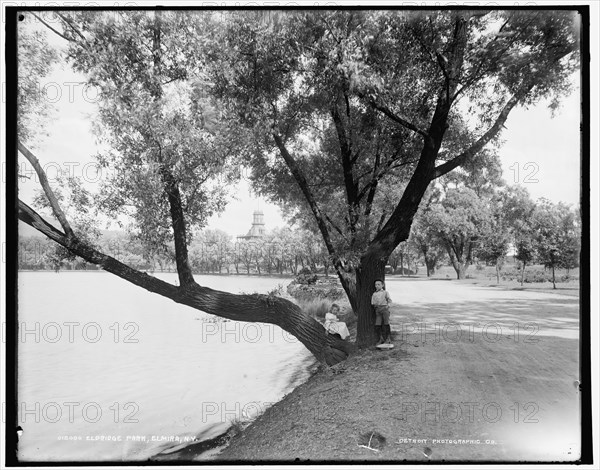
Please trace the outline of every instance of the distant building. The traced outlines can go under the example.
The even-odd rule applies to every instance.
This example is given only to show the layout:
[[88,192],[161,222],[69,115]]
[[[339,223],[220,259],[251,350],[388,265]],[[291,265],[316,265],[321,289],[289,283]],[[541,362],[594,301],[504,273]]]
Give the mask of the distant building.
[[260,210],[255,210],[253,214],[253,220],[252,225],[250,229],[246,235],[241,235],[236,238],[239,240],[247,240],[260,239],[265,236],[265,232],[264,213]]

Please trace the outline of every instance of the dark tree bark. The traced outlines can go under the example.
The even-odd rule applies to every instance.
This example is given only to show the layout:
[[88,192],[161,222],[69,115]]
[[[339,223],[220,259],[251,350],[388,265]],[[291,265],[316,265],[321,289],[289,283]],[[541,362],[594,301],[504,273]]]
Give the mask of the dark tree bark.
[[164,164],[161,168],[163,186],[169,202],[172,226],[174,233],[176,264],[180,285],[176,286],[134,269],[99,251],[78,237],[73,233],[36,157],[23,146],[23,154],[31,161],[38,162],[34,167],[41,179],[47,182],[41,185],[55,213],[66,233],[61,232],[46,221],[29,206],[19,199],[19,218],[23,221],[84,260],[149,291],[169,298],[176,302],[211,314],[238,321],[271,323],[279,326],[301,341],[319,361],[331,365],[344,360],[354,347],[348,342],[334,338],[327,334],[323,326],[293,303],[278,297],[263,295],[236,295],[211,289],[198,285],[194,280],[188,258],[185,221],[177,182]]
[[435,272],[436,264],[437,266],[438,256],[436,255],[431,255],[430,251],[428,247],[425,243],[419,243],[422,251],[427,273],[427,277],[431,277]]
[[161,170],[161,175],[163,179],[165,191],[168,198],[174,235],[176,263],[180,284],[182,286],[193,284],[194,280],[191,268],[188,259],[188,253],[186,235],[186,227],[184,215],[181,203],[181,196],[177,182],[168,168],[164,167]]
[[357,328],[365,333],[358,335],[357,342],[357,347],[365,347],[370,345],[377,341],[374,328],[375,321],[375,317],[371,303],[371,296],[375,290],[374,286],[377,279],[385,280],[385,259],[380,259],[365,263],[361,263],[361,267],[357,270],[356,277],[356,302],[357,306],[356,311],[359,312]]
[[444,240],[445,245],[452,265],[455,270],[458,280],[465,279],[467,270],[470,263],[470,259],[465,255],[463,249],[464,247],[462,243],[460,245],[456,245],[450,240]]
[[[404,116],[394,113],[391,108],[373,96],[357,92],[359,98],[400,126],[418,134],[423,138],[423,145],[414,171],[400,200],[383,226],[384,218],[380,221],[376,234],[363,253],[357,266],[348,268],[332,246],[327,224],[328,216],[321,211],[299,166],[285,147],[284,139],[276,132],[273,137],[282,156],[308,203],[348,298],[358,317],[358,328],[357,341],[360,346],[372,344],[374,337],[370,296],[374,289],[372,285],[376,278],[384,279],[386,261],[396,246],[408,239],[413,220],[419,205],[431,181],[440,177],[471,159],[498,134],[512,109],[532,90],[534,83],[525,83],[506,103],[488,130],[464,152],[436,167],[436,162],[448,125],[448,119],[453,103],[459,94],[472,85],[473,77],[467,77],[460,89],[467,40],[469,18],[478,14],[460,12],[455,16],[453,36],[445,51],[446,57],[437,51],[431,51],[435,56],[443,78],[440,85],[435,109],[427,130],[421,128]],[[353,172],[353,152],[349,126],[350,108],[344,91],[346,107],[345,113],[341,94],[333,105],[331,114],[338,137],[351,236],[355,221],[353,217],[360,202],[361,195],[369,194],[364,214],[369,214],[376,187],[376,179],[360,190]],[[464,278],[469,258],[456,266],[458,278]],[[570,49],[557,51],[557,60],[567,54]],[[381,161],[378,151],[373,174]]]

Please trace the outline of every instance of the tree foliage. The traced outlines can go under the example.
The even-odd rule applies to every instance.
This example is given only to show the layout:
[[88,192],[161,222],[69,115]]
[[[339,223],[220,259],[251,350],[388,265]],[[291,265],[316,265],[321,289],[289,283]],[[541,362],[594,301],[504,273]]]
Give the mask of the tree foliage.
[[490,223],[487,229],[482,235],[476,254],[478,258],[486,262],[494,265],[496,269],[497,282],[500,283],[500,271],[510,247],[511,237],[511,233],[505,217],[505,211],[503,206],[501,197],[497,195],[490,199],[491,213]]
[[[578,65],[578,21],[573,11],[399,11],[288,11],[267,16],[263,12],[237,11],[222,13],[167,11],[119,11],[117,15],[94,11],[59,13],[73,66],[89,75],[89,82],[100,89],[99,133],[111,149],[99,157],[102,164],[117,170],[102,192],[103,209],[113,216],[123,213],[133,219],[141,241],[150,246],[165,247],[172,237],[180,287],[135,274],[74,237],[64,215],[60,218],[65,234],[51,229],[25,203],[20,204],[21,218],[68,248],[135,283],[197,306],[214,307],[215,302],[205,304],[206,295],[226,297],[229,306],[238,306],[242,300],[206,290],[193,281],[187,250],[193,228],[201,227],[210,214],[221,207],[224,182],[214,177],[225,174],[232,155],[251,166],[255,189],[282,204],[289,214],[311,214],[312,226],[319,233],[358,317],[358,344],[369,345],[374,339],[370,300],[374,279],[383,276],[387,258],[409,235],[414,216],[431,182],[486,155],[514,106],[529,105],[549,97],[554,105],[569,88],[569,77]],[[333,361],[341,356],[321,334],[309,320],[283,301],[276,304],[291,317],[281,320],[269,306],[269,318],[295,331],[318,356]],[[467,227],[485,219],[473,196],[459,192],[446,198],[448,211],[457,211],[468,198],[477,208],[475,216],[454,230],[472,243]],[[61,215],[57,202],[50,201],[54,212]],[[229,308],[227,314],[238,319],[240,313]]]
[[543,197],[537,204],[533,214],[532,229],[538,260],[552,270],[552,281],[555,289],[555,269],[560,267],[571,268],[578,265],[580,235],[574,214],[568,206],[562,203],[555,204]]
[[450,190],[439,204],[432,206],[430,217],[432,227],[444,245],[453,266],[457,274],[458,279],[463,279],[469,266],[473,261],[476,250],[481,245],[484,235],[490,232],[492,221],[492,215],[487,202],[478,197],[475,192],[467,188]]
[[577,19],[572,12],[466,11],[352,11],[306,11],[282,14],[268,22],[254,13],[236,12],[224,18],[224,39],[215,45],[209,70],[216,92],[252,137],[255,148],[248,161],[253,169],[255,189],[286,207],[287,214],[296,215],[321,235],[350,300],[359,315],[359,342],[370,343],[372,322],[368,300],[374,279],[382,276],[386,262],[396,247],[408,238],[413,218],[430,182],[462,166],[476,165],[478,157],[493,164],[479,165],[480,173],[470,172],[476,182],[497,176],[499,169],[487,144],[496,144],[505,120],[515,106],[532,104],[545,97],[555,101],[568,91],[570,75],[577,67]]
[[446,249],[443,242],[440,238],[435,226],[436,216],[435,205],[439,204],[442,194],[439,190],[430,191],[424,198],[411,228],[410,240],[412,245],[422,254],[428,277],[434,274],[436,270],[441,264],[446,257]]
[[46,30],[34,28],[34,19],[28,15],[19,25],[18,33],[19,37],[17,54],[20,59],[18,64],[17,111],[17,131],[20,139],[33,147],[41,143],[43,137],[47,135],[45,128],[49,118],[55,113],[55,108],[46,95],[43,79],[48,76],[59,57],[57,51],[48,43]]
[[101,13],[90,11],[69,15],[65,35],[71,40],[68,55],[75,69],[87,73],[89,83],[97,88],[100,94],[96,132],[110,150],[97,156],[108,177],[102,181],[101,208],[110,216],[134,221],[130,227],[146,245],[157,250],[164,249],[172,242],[170,204],[165,192],[165,184],[176,185],[185,218],[188,239],[213,213],[224,209],[227,185],[233,180],[232,159],[238,148],[234,130],[228,126],[207,90],[206,78],[202,71],[204,45],[215,25],[205,15],[190,15],[186,12],[152,12],[130,11]]

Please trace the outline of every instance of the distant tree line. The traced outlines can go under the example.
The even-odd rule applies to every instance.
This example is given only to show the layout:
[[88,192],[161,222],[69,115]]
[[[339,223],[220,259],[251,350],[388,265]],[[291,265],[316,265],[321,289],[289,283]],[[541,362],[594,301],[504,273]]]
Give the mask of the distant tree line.
[[[415,274],[420,266],[424,266],[427,276],[432,276],[440,266],[450,265],[454,268],[458,279],[464,279],[469,266],[476,263],[495,267],[498,283],[502,267],[511,254],[517,263],[523,284],[526,266],[540,263],[552,271],[552,279],[555,284],[555,270],[559,268],[569,270],[579,266],[581,226],[579,213],[564,203],[554,203],[546,199],[534,201],[522,186],[501,186],[480,194],[466,186],[454,185],[454,187],[436,188],[429,192],[419,209],[408,240],[397,247],[388,259],[388,272],[396,274]],[[250,239],[237,239],[219,229],[207,229],[200,232],[191,240],[189,257],[195,273],[259,274],[297,275],[302,268],[327,275],[332,272],[332,263],[324,244],[315,233],[305,229],[293,229],[286,227],[272,230],[262,238]],[[107,232],[96,241],[100,249],[136,269],[151,272],[176,270],[174,251],[170,246],[150,253],[135,235],[124,232]],[[19,244],[19,268],[30,270],[95,270],[94,266],[71,254],[65,249],[41,236],[21,237]]]
[[513,255],[521,272],[521,285],[524,279],[526,266],[539,263],[551,270],[554,287],[556,281],[555,270],[559,268],[569,270],[579,266],[581,223],[579,212],[562,202],[554,203],[544,198],[534,201],[522,186],[499,186],[479,195],[472,189],[464,185],[441,190],[433,190],[423,202],[416,217],[407,244],[417,251],[426,267],[428,276],[432,275],[438,267],[448,263],[454,268],[458,279],[464,279],[469,266],[476,262],[496,267],[497,282],[500,282],[500,272],[509,254]]
[[[321,271],[328,275],[332,267],[324,245],[314,234],[306,230],[293,230],[289,228],[278,229],[268,232],[263,238],[249,239],[237,239],[219,229],[207,229],[200,232],[191,240],[189,256],[192,268],[196,273],[259,274],[289,274],[296,275],[302,269],[307,268],[314,272]],[[95,243],[102,251],[136,269],[151,272],[168,272],[176,270],[174,249],[168,246],[152,251],[147,250],[136,235],[125,232],[109,231],[98,237]],[[18,259],[19,269],[30,270],[94,270],[96,267],[75,256],[70,255],[68,251],[42,236],[20,237]]]

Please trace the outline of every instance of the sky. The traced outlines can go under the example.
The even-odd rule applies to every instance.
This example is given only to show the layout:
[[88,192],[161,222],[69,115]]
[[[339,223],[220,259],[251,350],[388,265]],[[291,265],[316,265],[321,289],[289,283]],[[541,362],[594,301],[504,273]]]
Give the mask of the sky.
[[[528,189],[534,199],[544,197],[556,202],[561,201],[575,206],[579,203],[580,183],[580,142],[579,130],[580,120],[579,87],[577,83],[573,94],[563,99],[562,106],[553,118],[544,102],[528,109],[517,108],[512,111],[506,123],[502,136],[505,142],[499,152],[503,170],[503,177],[509,184],[520,184]],[[98,168],[94,163],[93,156],[100,148],[91,130],[92,117],[95,112],[96,93],[94,89],[85,86],[85,77],[72,71],[68,65],[55,67],[52,73],[41,82],[40,89],[56,107],[55,118],[47,125],[48,136],[37,151],[38,157],[47,170],[50,181],[58,168],[69,168],[73,175],[83,177],[92,189],[103,175],[97,173]],[[242,181],[230,192],[237,197],[231,200],[222,214],[213,216],[208,223],[208,227],[221,229],[234,236],[246,233],[251,225],[253,211],[259,208],[265,213],[266,230],[285,225],[279,208],[252,194],[246,181]],[[19,162],[21,173],[29,174],[32,179],[20,185],[20,197],[26,201],[31,201],[34,189],[38,187],[30,166],[21,156]],[[63,47],[65,41],[50,33],[47,38],[56,46]]]

